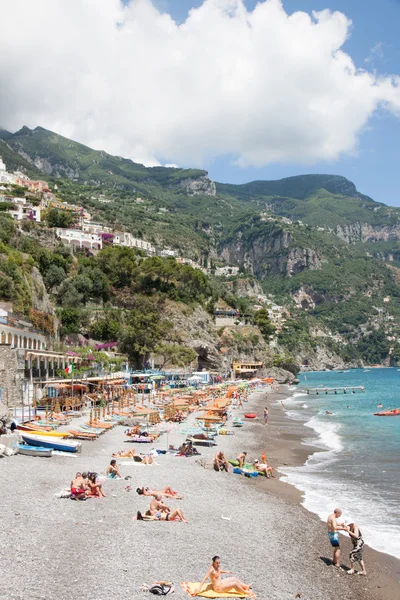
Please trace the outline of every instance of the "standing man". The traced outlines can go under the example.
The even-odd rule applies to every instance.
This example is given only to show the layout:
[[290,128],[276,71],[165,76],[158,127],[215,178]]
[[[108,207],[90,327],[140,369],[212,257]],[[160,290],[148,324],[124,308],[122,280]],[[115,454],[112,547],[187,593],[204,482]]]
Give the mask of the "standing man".
[[264,409],[264,423],[267,424],[268,424],[268,409],[266,406]]
[[329,516],[327,521],[328,531],[328,537],[332,547],[333,547],[333,558],[332,563],[336,568],[340,568],[340,547],[339,536],[338,532],[344,530],[348,531],[345,526],[338,523],[337,520],[342,514],[342,510],[339,508],[335,508],[333,513]]

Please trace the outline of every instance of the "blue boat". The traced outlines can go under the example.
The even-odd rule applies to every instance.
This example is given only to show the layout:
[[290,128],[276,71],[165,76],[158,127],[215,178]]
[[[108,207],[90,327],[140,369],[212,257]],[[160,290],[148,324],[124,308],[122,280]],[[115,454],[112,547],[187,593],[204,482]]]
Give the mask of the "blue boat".
[[18,444],[19,451],[18,449],[19,454],[38,457],[51,457],[53,452],[53,448],[46,448],[38,446],[33,446],[25,444]]
[[21,431],[21,435],[25,443],[32,446],[40,447],[45,448],[49,448],[65,452],[76,452],[80,451],[82,446],[81,442],[75,441],[67,441],[60,438],[53,437],[49,436],[43,436],[31,434]]

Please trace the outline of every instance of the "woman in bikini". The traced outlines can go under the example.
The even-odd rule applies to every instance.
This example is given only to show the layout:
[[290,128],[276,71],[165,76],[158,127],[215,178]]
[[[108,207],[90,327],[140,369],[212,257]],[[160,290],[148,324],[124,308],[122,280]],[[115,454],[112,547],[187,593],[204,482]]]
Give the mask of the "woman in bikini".
[[95,473],[90,473],[87,484],[88,484],[89,492],[88,496],[93,497],[105,498],[105,495],[102,489],[102,485],[98,483],[97,482],[97,474]]
[[137,520],[158,521],[179,521],[187,523],[187,521],[185,518],[181,509],[177,509],[169,513],[158,512],[153,515],[148,511],[143,515],[139,510],[137,513]]
[[138,495],[149,496],[155,497],[160,496],[172,498],[177,499],[182,499],[184,495],[178,495],[178,493],[173,490],[171,486],[166,486],[161,490],[153,490],[147,487],[137,488]]
[[211,582],[212,590],[217,593],[223,593],[231,590],[242,593],[252,598],[255,598],[255,594],[251,590],[252,584],[248,585],[245,584],[235,577],[233,577],[222,579],[222,574],[233,574],[229,571],[221,570],[220,565],[221,561],[219,555],[212,558],[212,564],[203,579],[194,595],[198,595],[207,579],[209,578]]

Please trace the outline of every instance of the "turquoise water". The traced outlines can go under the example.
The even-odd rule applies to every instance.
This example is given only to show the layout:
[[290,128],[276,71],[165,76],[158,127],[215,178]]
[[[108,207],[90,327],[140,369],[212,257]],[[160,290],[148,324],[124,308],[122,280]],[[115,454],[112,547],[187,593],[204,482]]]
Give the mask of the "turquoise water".
[[[395,369],[373,369],[368,372],[361,370],[352,370],[343,373],[333,372],[317,372],[300,374],[301,383],[295,391],[295,395],[284,403],[289,416],[304,423],[310,430],[310,436],[304,439],[304,443],[313,443],[323,451],[312,454],[303,467],[279,469],[291,483],[304,492],[304,506],[324,519],[335,506],[343,508],[343,517],[348,522],[355,521],[360,525],[367,543],[374,548],[400,558],[400,417],[377,417],[372,414],[384,409],[400,408],[400,372]],[[365,386],[365,392],[330,395],[305,395],[303,387]],[[383,409],[378,409],[377,404],[383,404]],[[333,412],[327,416],[326,411]]]

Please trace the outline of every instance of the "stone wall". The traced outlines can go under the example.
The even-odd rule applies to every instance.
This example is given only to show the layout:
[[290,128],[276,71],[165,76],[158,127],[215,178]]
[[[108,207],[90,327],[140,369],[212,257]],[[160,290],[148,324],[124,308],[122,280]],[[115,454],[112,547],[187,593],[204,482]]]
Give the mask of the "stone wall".
[[22,405],[23,395],[24,363],[23,357],[18,355],[18,350],[12,349],[10,345],[0,344],[0,389],[2,389],[2,402],[10,408],[17,406],[19,407]]

